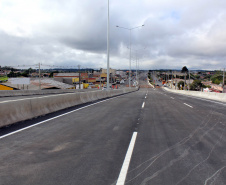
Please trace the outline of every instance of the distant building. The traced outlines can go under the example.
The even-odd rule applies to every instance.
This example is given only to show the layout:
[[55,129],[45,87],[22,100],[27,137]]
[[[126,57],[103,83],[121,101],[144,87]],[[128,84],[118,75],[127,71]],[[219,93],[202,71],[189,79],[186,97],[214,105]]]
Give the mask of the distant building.
[[[115,69],[111,69],[110,67],[109,72],[110,73],[113,75],[117,74],[116,73],[116,70]],[[101,73],[106,73],[107,75],[107,69],[101,69]]]
[[79,73],[54,73],[53,76],[55,81],[57,81],[72,85],[73,84],[72,79],[75,78],[79,78]]
[[[41,78],[40,83],[41,81],[41,89],[70,89],[74,88],[74,86],[64,83],[56,81],[52,79],[48,78]],[[39,90],[39,80],[37,77],[36,79],[32,79],[30,80],[30,84],[26,85],[22,84],[12,84],[10,80],[7,82],[0,84],[11,88],[13,88],[13,90],[17,89],[26,90]]]
[[123,79],[124,78],[126,77],[126,73],[127,72],[123,71],[119,70],[121,71],[116,71],[116,75],[120,75]]

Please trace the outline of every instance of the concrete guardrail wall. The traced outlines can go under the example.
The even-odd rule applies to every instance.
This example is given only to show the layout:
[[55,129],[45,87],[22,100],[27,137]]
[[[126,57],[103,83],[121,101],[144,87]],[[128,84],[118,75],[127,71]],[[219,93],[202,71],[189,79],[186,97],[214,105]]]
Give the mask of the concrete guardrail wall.
[[76,89],[54,89],[56,90],[50,89],[52,90],[4,90],[0,91],[0,97],[4,97],[17,96],[24,96],[37,95],[54,94],[73,93],[78,92],[92,91],[91,90],[93,89],[88,90],[78,89],[74,90]]
[[193,96],[197,97],[204,98],[212,100],[218,100],[216,101],[226,102],[226,93],[221,93],[209,92],[193,91],[176,90],[175,90],[168,88],[165,87],[164,89],[170,92],[181,94]]
[[122,89],[106,91],[100,91],[102,90],[97,91],[81,92],[66,94],[51,95],[42,97],[31,98],[27,98],[18,101],[0,102],[0,127],[12,124],[17,122],[26,120],[34,118],[43,115],[60,110],[77,105],[97,100],[114,96],[131,92],[138,90],[136,88],[126,89]]

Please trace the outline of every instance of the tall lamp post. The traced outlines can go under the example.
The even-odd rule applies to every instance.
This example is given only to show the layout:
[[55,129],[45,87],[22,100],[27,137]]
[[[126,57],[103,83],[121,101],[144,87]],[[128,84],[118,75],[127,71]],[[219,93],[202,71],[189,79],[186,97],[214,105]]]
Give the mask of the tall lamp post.
[[146,47],[136,50],[134,50],[136,55],[136,79],[137,83],[139,83],[138,78],[138,74],[137,76],[138,70],[138,62],[137,55],[137,51],[144,49],[146,49]]
[[223,70],[223,82],[222,86],[223,88],[222,93],[224,93],[224,89],[225,77],[225,67]]
[[129,69],[129,87],[131,87],[131,80],[130,82],[131,74],[131,31],[134,29],[139,28],[145,26],[143,25],[131,28],[122,27],[117,25],[116,27],[119,28],[125,29],[130,31],[130,55],[129,62],[130,60]]
[[107,24],[107,90],[109,90],[109,0],[108,1],[108,10],[107,15],[108,13],[108,18],[107,21],[108,19]]

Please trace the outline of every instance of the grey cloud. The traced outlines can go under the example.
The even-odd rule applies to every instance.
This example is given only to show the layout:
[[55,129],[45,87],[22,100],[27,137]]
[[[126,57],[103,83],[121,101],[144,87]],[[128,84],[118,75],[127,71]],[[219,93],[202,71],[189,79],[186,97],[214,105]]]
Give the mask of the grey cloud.
[[[146,67],[160,66],[176,67],[181,68],[182,65],[196,66],[201,68],[210,67],[225,67],[226,35],[226,24],[224,24],[226,17],[226,2],[221,0],[211,1],[199,0],[192,2],[189,0],[179,1],[171,0],[167,1],[163,0],[154,1],[144,0],[140,1],[136,0],[130,1],[110,1],[110,54],[111,66],[120,66],[123,68],[128,65],[129,52],[127,48],[130,42],[129,31],[117,28],[116,25],[130,28],[144,24],[145,27],[133,30],[131,35],[132,49],[138,49],[146,47],[144,51],[139,52],[139,58],[142,58]],[[100,67],[106,65],[107,13],[107,2],[101,0],[89,1],[69,0],[65,1],[55,0],[46,1],[42,0],[41,10],[47,14],[46,19],[32,28],[32,36],[28,37],[18,37],[0,32],[0,49],[2,54],[0,60],[12,63],[34,63],[41,60],[51,64],[81,64]],[[134,59],[134,50],[132,54]]]

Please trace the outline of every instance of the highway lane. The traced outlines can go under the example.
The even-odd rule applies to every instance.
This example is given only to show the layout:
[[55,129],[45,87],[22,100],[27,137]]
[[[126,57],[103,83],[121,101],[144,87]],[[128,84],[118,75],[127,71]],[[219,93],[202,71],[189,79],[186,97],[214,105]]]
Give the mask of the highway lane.
[[129,143],[134,130],[136,129],[136,120],[139,115],[139,111],[143,102],[145,91],[140,91],[122,96],[110,99],[63,116],[1,139],[0,144],[1,151],[0,156],[0,184],[78,184],[80,185],[85,184],[111,184],[117,179]]
[[226,109],[225,105],[210,102],[166,92],[161,89],[140,89],[139,91],[103,101],[49,121],[1,139],[0,144],[1,151],[0,156],[0,184],[36,184],[89,184],[93,185],[116,184],[132,136],[136,131],[137,135],[125,183],[130,185],[149,184],[171,185],[180,184],[226,184],[226,147],[226,137],[225,133],[226,117]]
[[[225,176],[226,170],[226,137],[225,133],[226,117],[226,110],[225,106],[216,104],[179,95],[174,95],[172,100],[172,94],[165,92],[160,89],[150,89],[146,100],[145,107],[142,114],[143,119],[140,120],[140,126],[138,132],[137,141],[135,147],[126,181],[126,184],[148,184],[164,184],[173,185],[184,184],[188,185],[193,184],[210,184],[212,183],[220,185],[226,184],[226,180]],[[186,102],[190,105],[193,105],[193,109],[183,103]]]

